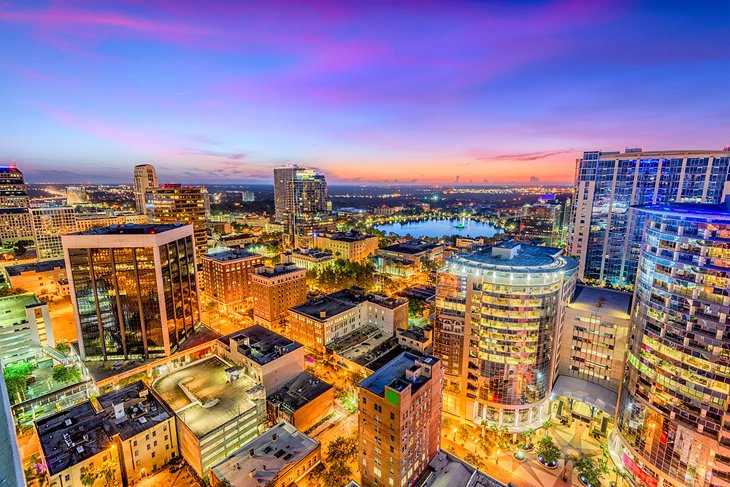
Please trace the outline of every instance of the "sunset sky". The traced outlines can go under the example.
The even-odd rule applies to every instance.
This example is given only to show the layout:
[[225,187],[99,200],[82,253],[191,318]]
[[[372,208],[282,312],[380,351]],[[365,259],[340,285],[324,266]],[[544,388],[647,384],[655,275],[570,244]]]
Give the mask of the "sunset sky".
[[720,149],[730,142],[730,2],[634,2],[630,1],[434,2],[198,2],[199,7],[183,6],[180,1],[82,2],[0,2],[0,164],[15,161],[30,182],[130,182],[133,164],[148,162],[156,165],[161,181],[200,182],[271,182],[271,168],[282,163],[298,163],[323,169],[331,182],[453,182],[524,182],[535,175],[545,182],[572,182],[576,157],[584,150],[619,150],[637,145],[649,149]]

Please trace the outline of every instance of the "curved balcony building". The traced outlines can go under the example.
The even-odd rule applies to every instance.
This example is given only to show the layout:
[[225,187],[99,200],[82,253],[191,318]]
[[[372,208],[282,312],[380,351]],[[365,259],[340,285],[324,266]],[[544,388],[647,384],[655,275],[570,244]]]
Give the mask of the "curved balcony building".
[[560,249],[507,242],[479,252],[453,256],[440,272],[436,298],[436,312],[434,353],[445,363],[444,411],[478,424],[496,424],[515,431],[536,427],[549,418],[549,403],[556,365],[558,326],[576,283],[577,263],[572,259],[563,257]]
[[663,486],[730,486],[730,340],[730,328],[727,321],[730,308],[730,210],[721,205],[670,204],[634,208],[646,217],[635,289],[635,296],[626,366],[617,413],[618,432],[612,445],[616,460],[622,463],[635,485]]

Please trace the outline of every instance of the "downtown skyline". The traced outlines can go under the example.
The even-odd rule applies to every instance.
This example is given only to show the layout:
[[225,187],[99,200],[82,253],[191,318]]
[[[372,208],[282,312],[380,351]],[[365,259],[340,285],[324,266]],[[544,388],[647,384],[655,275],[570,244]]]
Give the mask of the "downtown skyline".
[[677,4],[639,5],[628,2],[586,3],[556,1],[523,3],[391,4],[322,3],[309,5],[279,2],[264,6],[223,3],[201,9],[172,2],[115,4],[101,7],[91,3],[8,2],[0,4],[1,81],[0,163],[16,162],[31,183],[52,182],[129,183],[134,164],[153,163],[164,178],[184,183],[271,183],[271,168],[289,162],[322,169],[333,184],[394,182],[426,184],[453,183],[525,183],[533,176],[548,184],[573,182],[576,159],[586,150],[621,150],[625,148],[721,150],[728,141],[730,55],[725,47],[729,29],[716,23],[727,16],[728,6],[699,2],[690,9]]

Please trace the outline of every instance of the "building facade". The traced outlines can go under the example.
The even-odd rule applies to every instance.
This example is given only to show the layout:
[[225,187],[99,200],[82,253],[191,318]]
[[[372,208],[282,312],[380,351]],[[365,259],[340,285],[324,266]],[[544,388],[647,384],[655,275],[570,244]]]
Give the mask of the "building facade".
[[29,204],[29,200],[23,174],[15,165],[0,165],[0,209],[17,208],[28,208]]
[[18,264],[4,267],[1,271],[5,276],[6,280],[13,289],[20,289],[40,296],[56,294],[54,295],[65,296],[68,288],[67,278],[65,266],[65,261],[62,259],[42,261],[26,264]]
[[182,341],[193,332],[199,320],[198,282],[192,225],[132,225],[95,229],[62,237],[66,267],[69,271],[69,282],[81,358],[111,360],[167,356],[174,352]]
[[511,431],[535,428],[550,417],[550,393],[556,374],[558,347],[558,329],[575,286],[577,263],[572,259],[563,257],[560,249],[507,242],[478,252],[457,255],[447,260],[446,266],[440,271],[436,297],[434,340],[434,355],[442,360],[445,371],[444,410],[462,420],[479,424],[488,423],[506,427]]
[[570,201],[560,202],[555,199],[553,194],[541,196],[537,203],[524,205],[520,211],[520,221],[519,232],[520,238],[524,240],[539,239],[549,246],[556,247],[565,247],[567,230],[569,221]]
[[674,202],[721,203],[730,189],[728,183],[730,164],[730,151],[658,151],[646,152],[639,149],[627,149],[625,153],[592,151],[584,153],[576,164],[576,183],[572,211],[568,253],[579,260],[579,277],[587,280],[616,285],[632,285],[636,274],[643,223],[641,214],[634,214],[640,221],[631,221],[629,213],[630,206],[639,205],[664,204]]
[[378,237],[351,231],[331,234],[318,234],[313,236],[312,241],[312,247],[321,250],[328,251],[339,258],[353,262],[362,262],[374,255],[379,244]]
[[216,303],[219,309],[226,311],[235,311],[250,308],[252,303],[251,282],[251,276],[254,272],[255,267],[262,264],[262,257],[257,254],[250,253],[244,250],[236,249],[205,254],[200,257],[202,265],[201,279],[203,296],[210,302]]
[[136,211],[144,216],[147,212],[146,203],[146,192],[150,189],[158,187],[158,178],[154,166],[147,164],[135,165],[133,177],[133,188]]
[[195,246],[198,258],[207,253],[208,248],[207,241],[207,223],[208,193],[204,187],[190,186],[183,186],[179,184],[165,184],[160,187],[148,189],[146,193],[146,198],[150,222],[160,224],[171,224],[176,223],[191,224],[194,230]]
[[251,278],[251,286],[253,298],[254,323],[276,332],[283,332],[289,308],[300,304],[306,301],[307,286],[306,281],[306,271],[288,262],[274,267],[258,266]]
[[30,210],[33,235],[36,245],[37,256],[39,260],[56,259],[63,257],[62,235],[63,236],[77,231],[76,222],[76,216],[72,207],[43,207],[41,208],[31,208]]
[[429,464],[439,451],[441,434],[441,397],[443,370],[440,362],[436,357],[415,355],[405,351],[358,384],[358,424],[358,460],[363,486],[414,486],[428,470]]
[[33,240],[33,231],[32,220],[30,212],[27,208],[10,208],[8,209],[0,209],[0,243],[5,244],[9,244],[23,240]]
[[730,312],[730,248],[730,212],[725,206],[674,203],[648,206],[631,210],[643,213],[645,224],[631,318],[632,322],[624,377],[617,412],[618,433],[612,446],[615,461],[620,462],[634,482],[654,486],[724,486],[730,483],[730,434],[727,429],[730,407],[730,328],[726,320]]
[[292,165],[274,168],[274,184],[275,220],[285,225],[285,231],[293,242],[295,236],[303,235],[307,236],[317,231],[325,230],[333,225],[327,206],[328,191],[324,173],[311,169]]

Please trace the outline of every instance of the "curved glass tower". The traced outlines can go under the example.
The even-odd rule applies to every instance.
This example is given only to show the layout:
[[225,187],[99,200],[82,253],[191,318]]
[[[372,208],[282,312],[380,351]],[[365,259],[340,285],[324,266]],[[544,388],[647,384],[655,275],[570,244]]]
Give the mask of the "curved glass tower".
[[670,204],[634,208],[646,219],[635,288],[635,299],[625,373],[617,414],[618,435],[614,436],[613,451],[635,485],[707,486],[712,485],[730,485],[730,348],[730,329],[727,320],[730,309],[730,211],[721,205]]
[[444,410],[478,424],[486,422],[505,426],[512,431],[534,428],[549,418],[549,403],[556,363],[558,327],[576,282],[577,263],[572,259],[561,256],[560,249],[507,242],[483,251],[451,257],[440,272],[436,300],[435,354],[445,363]]

